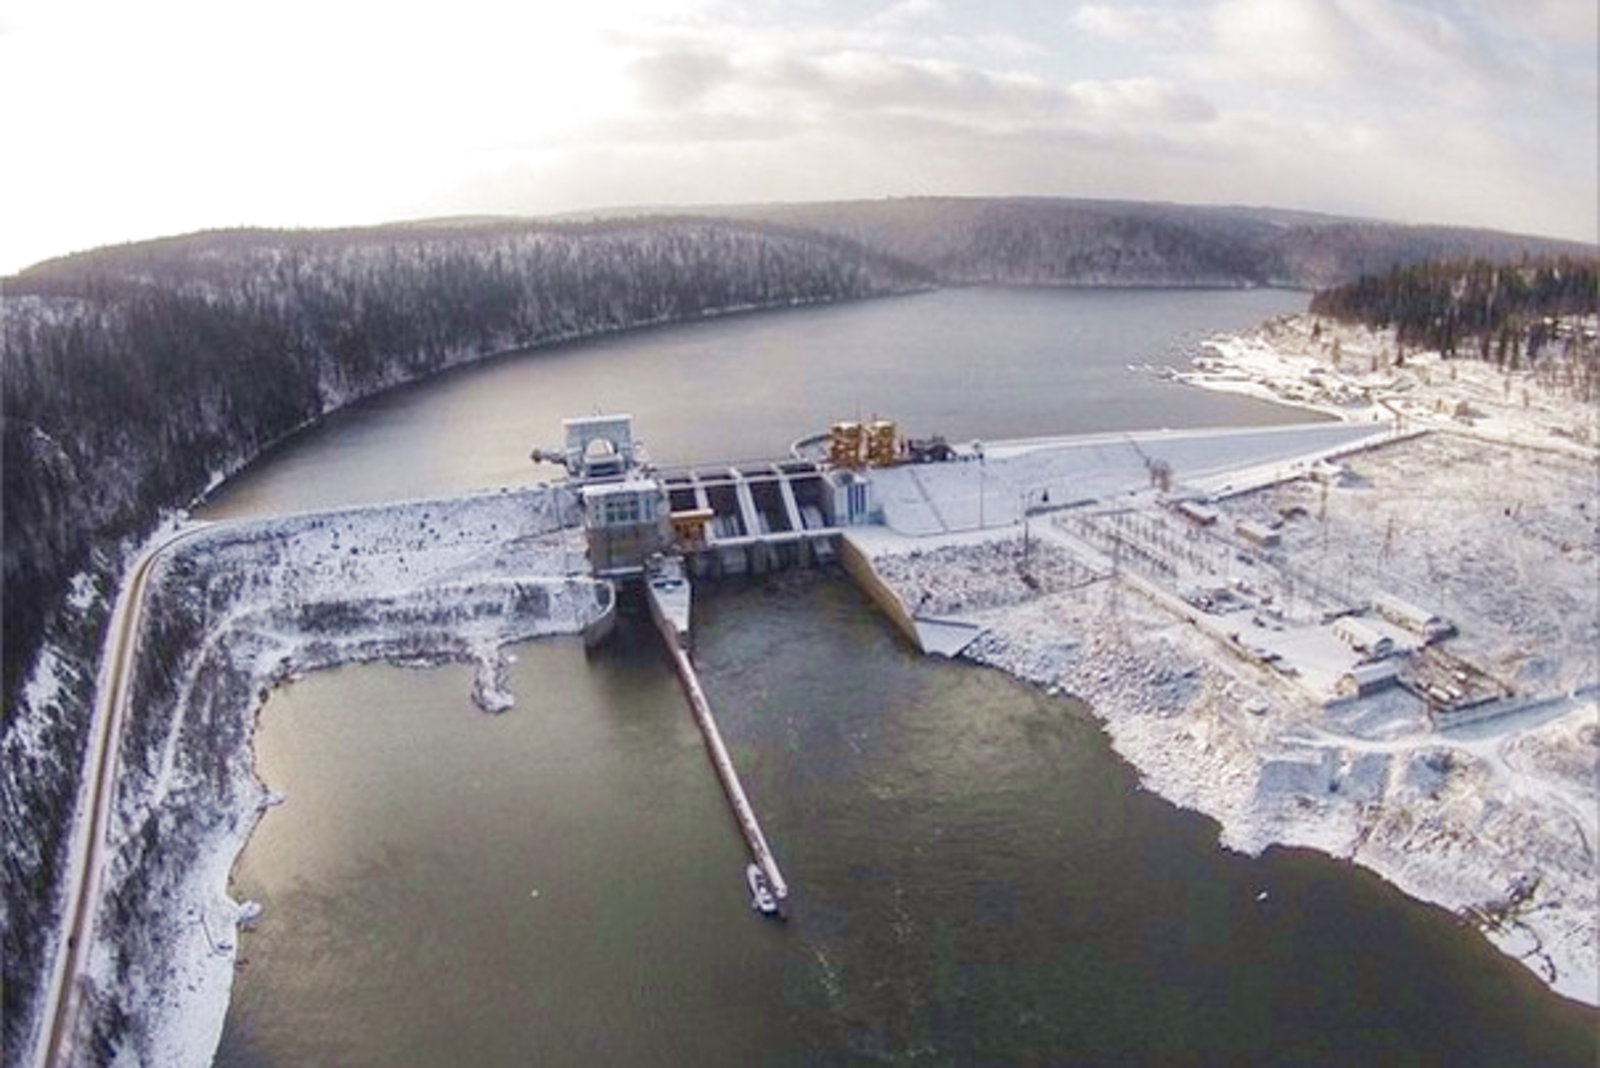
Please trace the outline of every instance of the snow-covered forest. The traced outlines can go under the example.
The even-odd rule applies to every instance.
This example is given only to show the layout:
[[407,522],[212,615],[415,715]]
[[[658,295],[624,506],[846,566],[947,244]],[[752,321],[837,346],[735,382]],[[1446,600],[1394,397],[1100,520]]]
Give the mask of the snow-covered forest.
[[63,847],[83,757],[102,636],[123,566],[163,513],[182,507],[279,438],[356,399],[495,353],[644,325],[759,308],[855,299],[925,286],[927,274],[847,241],[760,223],[657,218],[581,225],[485,224],[398,227],[342,232],[220,232],[115,248],[44,264],[7,281],[3,301],[4,404],[4,734],[0,741],[0,813],[8,830],[4,852],[5,1017],[8,1027],[32,993],[39,934],[52,926]]
[[1600,260],[1558,257],[1502,265],[1485,260],[1442,262],[1397,268],[1381,276],[1367,276],[1315,295],[1311,313],[1382,330],[1393,327],[1401,347],[1439,352],[1443,357],[1476,357],[1509,372],[1525,370],[1558,372],[1576,399],[1588,401],[1600,396],[1600,347],[1592,331],[1584,332],[1584,317],[1600,312]]
[[759,206],[716,211],[843,236],[934,271],[945,283],[1068,286],[1165,286],[1326,288],[1402,266],[1468,257],[1506,264],[1525,256],[1592,255],[1593,249],[1578,244],[1482,230],[1422,225],[1408,226],[1306,212],[1264,208],[1050,198],[969,198],[927,197],[883,201]]
[[[1362,270],[1444,254],[1514,259],[1526,253],[1564,251],[1558,243],[1484,232],[1394,226],[1272,210],[1070,201],[915,199],[867,203],[717,209],[722,218],[667,216],[573,223],[497,220],[407,225],[343,231],[222,231],[105,249],[47,262],[6,280],[0,298],[0,350],[3,354],[4,720],[0,732],[0,816],[8,830],[2,857],[6,1027],[33,993],[39,940],[53,924],[63,842],[76,792],[109,607],[135,548],[167,512],[184,506],[274,442],[354,400],[496,353],[653,324],[761,308],[859,299],[945,284],[1299,286],[1347,281]],[[188,636],[176,632],[155,645],[180,646]]]

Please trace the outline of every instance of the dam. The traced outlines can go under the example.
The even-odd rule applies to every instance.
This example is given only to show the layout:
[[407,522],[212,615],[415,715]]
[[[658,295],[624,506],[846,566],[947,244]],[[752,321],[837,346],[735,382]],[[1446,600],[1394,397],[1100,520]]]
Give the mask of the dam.
[[[1217,640],[1230,654],[1254,659],[1319,691],[1331,685],[1324,672],[1294,667],[1291,655],[1271,650],[1276,634],[1249,632],[1234,618],[1216,619],[1195,606],[1196,593],[1175,589],[1159,551],[1195,553],[1195,516],[1208,517],[1217,501],[1334,463],[1342,456],[1397,440],[1392,428],[1331,424],[1244,430],[1159,431],[951,445],[940,438],[904,439],[891,421],[842,422],[795,445],[784,459],[656,467],[637,443],[629,414],[610,414],[563,420],[565,443],[561,450],[535,449],[533,459],[561,464],[579,501],[589,568],[594,577],[639,592],[665,644],[752,861],[783,915],[790,889],[725,744],[693,662],[692,583],[837,561],[920,652],[955,657],[985,630],[981,619],[906,603],[873,564],[876,558],[1020,538],[1017,574],[1027,584],[1031,547],[1070,555],[1084,582],[1110,582],[1163,604]],[[1233,538],[1205,531],[1208,553],[1270,567],[1270,543],[1245,525]],[[1304,620],[1307,632],[1357,612],[1358,606],[1330,597],[1321,609],[1329,618]]]
[[[564,420],[565,445],[560,451],[535,449],[531,458],[563,465],[580,498],[590,569],[597,578],[641,588],[650,614],[668,650],[713,765],[770,900],[758,888],[752,873],[753,906],[784,916],[790,891],[726,746],[692,660],[690,575],[706,578],[762,573],[782,567],[833,561],[840,528],[840,482],[818,462],[800,459],[720,464],[658,470],[649,464],[635,441],[630,415],[616,414]],[[847,481],[843,496],[843,516],[849,520],[852,498]]]
[[[788,458],[657,468],[647,459],[634,434],[629,414],[599,414],[563,420],[564,443],[561,449],[533,449],[532,460],[562,465],[579,498],[590,570],[596,578],[641,589],[651,617],[668,650],[732,812],[775,908],[768,909],[754,880],[755,905],[784,916],[790,890],[727,749],[692,660],[692,578],[717,579],[838,561],[845,528],[876,520],[870,472],[909,461],[926,462],[981,458],[981,452],[961,454],[942,445],[901,444],[894,422],[837,422],[828,433],[797,442]],[[869,591],[874,589],[864,557],[848,549],[847,567]],[[889,608],[882,590],[874,598]]]

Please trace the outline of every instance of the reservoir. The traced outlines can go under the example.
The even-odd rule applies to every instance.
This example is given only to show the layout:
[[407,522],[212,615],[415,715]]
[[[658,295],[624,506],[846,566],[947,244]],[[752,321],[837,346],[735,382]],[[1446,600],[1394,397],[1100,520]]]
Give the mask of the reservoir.
[[[474,709],[468,668],[350,667],[314,675],[271,696],[257,731],[258,772],[289,803],[268,813],[236,869],[233,895],[266,905],[258,927],[246,935],[218,1065],[965,1064],[1592,1064],[1594,1014],[1561,1000],[1442,911],[1410,902],[1371,875],[1306,852],[1275,850],[1251,859],[1221,851],[1213,824],[1142,791],[1085,708],[985,669],[921,658],[845,579],[818,571],[703,589],[696,601],[697,660],[729,745],[793,889],[791,923],[760,922],[747,908],[743,848],[667,659],[646,623],[623,624],[614,645],[586,655],[577,638],[522,645],[510,682],[519,704],[498,717]],[[956,290],[866,304],[729,318],[507,357],[354,408],[278,450],[218,494],[211,514],[237,516],[487,488],[539,478],[526,452],[556,438],[563,415],[629,410],[658,458],[669,461],[765,456],[834,418],[877,412],[951,439],[1302,420],[1302,413],[1173,385],[1127,366],[1183,361],[1205,335],[1304,307],[1300,294]]]
[[666,463],[778,457],[796,439],[842,419],[882,414],[916,437],[939,433],[954,441],[1157,428],[1306,422],[1307,413],[1251,399],[1200,391],[1129,370],[1129,366],[1185,366],[1206,336],[1305,308],[1304,294],[1270,291],[965,289],[836,306],[750,314],[623,334],[494,360],[386,394],[333,416],[311,433],[299,435],[218,490],[205,510],[211,517],[264,514],[491,489],[562,475],[560,468],[534,469],[527,458],[534,445],[561,446],[561,419],[597,411],[630,413],[652,456]]

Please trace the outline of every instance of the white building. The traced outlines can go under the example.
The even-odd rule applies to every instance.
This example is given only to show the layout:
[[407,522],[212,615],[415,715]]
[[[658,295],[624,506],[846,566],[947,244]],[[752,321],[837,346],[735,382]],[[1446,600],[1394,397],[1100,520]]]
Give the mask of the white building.
[[658,481],[646,479],[588,485],[582,491],[584,523],[592,570],[599,576],[618,576],[638,574],[652,555],[665,551],[672,544],[667,494]]
[[1357,665],[1340,677],[1337,684],[1337,694],[1343,698],[1352,698],[1367,695],[1387,688],[1397,683],[1399,678],[1399,662],[1394,660],[1382,660],[1375,662]]
[[1446,620],[1413,604],[1386,592],[1380,591],[1373,594],[1370,600],[1372,610],[1380,616],[1405,629],[1421,636],[1430,642],[1450,633],[1454,629]]
[[1333,625],[1333,633],[1358,653],[1375,658],[1387,657],[1395,651],[1395,644],[1392,638],[1359,617],[1345,616],[1336,620]]
[[1246,541],[1264,549],[1277,547],[1281,539],[1278,531],[1258,521],[1245,519],[1238,522],[1235,528],[1237,534]]
[[565,436],[564,461],[570,476],[580,480],[623,477],[637,463],[636,446],[632,433],[631,414],[611,414],[561,420]]

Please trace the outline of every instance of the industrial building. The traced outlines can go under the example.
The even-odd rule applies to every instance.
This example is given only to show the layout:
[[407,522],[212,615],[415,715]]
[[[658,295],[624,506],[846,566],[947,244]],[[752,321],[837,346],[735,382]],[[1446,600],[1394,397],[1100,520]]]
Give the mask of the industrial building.
[[1334,634],[1357,652],[1375,658],[1387,657],[1395,651],[1395,643],[1391,637],[1361,618],[1352,616],[1345,616],[1336,620],[1333,625]]
[[1390,659],[1356,665],[1339,678],[1336,689],[1339,697],[1344,698],[1363,697],[1395,685],[1399,682],[1399,661]]
[[1431,643],[1454,632],[1451,624],[1439,616],[1387,592],[1380,591],[1373,594],[1370,600],[1372,611],[1395,624],[1423,638],[1425,643]]

